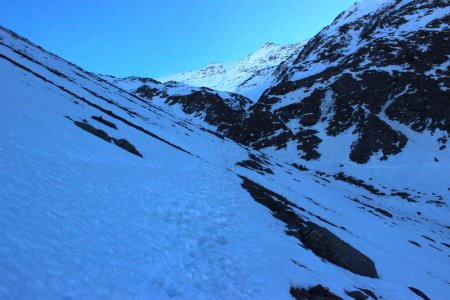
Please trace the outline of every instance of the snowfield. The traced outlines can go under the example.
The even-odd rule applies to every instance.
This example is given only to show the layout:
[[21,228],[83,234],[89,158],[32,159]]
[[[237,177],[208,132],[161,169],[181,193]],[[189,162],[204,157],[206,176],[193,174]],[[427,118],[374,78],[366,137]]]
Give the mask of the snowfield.
[[[245,157],[246,151],[235,143],[223,141],[192,126],[185,128],[175,123],[182,121],[154,108],[142,108],[130,102],[127,94],[94,78],[76,76],[74,82],[60,77],[21,57],[2,44],[0,54],[7,55],[74,93],[85,95],[84,86],[146,115],[147,120],[136,118],[136,122],[174,141],[180,142],[193,156],[150,137],[124,124],[116,122],[118,131],[101,124],[97,126],[111,135],[126,137],[144,155],[142,159],[79,129],[65,115],[78,119],[89,118],[102,112],[79,102],[79,100],[6,60],[1,58],[2,88],[0,98],[4,107],[1,111],[1,173],[0,256],[0,298],[5,299],[108,299],[141,298],[145,299],[186,298],[258,298],[264,295],[274,298],[288,298],[289,281],[284,280],[298,269],[288,260],[280,260],[278,255],[289,256],[295,253],[296,243],[282,235],[282,227],[240,187],[240,179],[227,169],[231,163]],[[2,29],[2,38],[18,49],[50,63],[51,68],[65,70],[68,77],[80,72],[65,62],[13,38]],[[113,105],[101,104],[124,117],[125,113]],[[278,288],[266,284],[268,279]],[[91,96],[89,100],[104,102]],[[267,232],[260,234],[260,228]]]

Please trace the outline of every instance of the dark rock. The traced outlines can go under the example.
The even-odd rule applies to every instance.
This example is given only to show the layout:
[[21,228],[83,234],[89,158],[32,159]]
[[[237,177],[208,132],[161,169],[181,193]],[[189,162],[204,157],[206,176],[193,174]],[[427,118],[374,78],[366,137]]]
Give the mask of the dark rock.
[[257,103],[249,109],[248,113],[240,116],[241,120],[240,123],[233,124],[232,126],[225,130],[225,134],[232,139],[239,143],[258,149],[274,146],[278,149],[286,147],[288,141],[292,140],[294,136],[281,119],[271,112],[265,109],[263,105]]
[[[393,215],[387,211],[383,209],[375,207],[371,205],[365,203],[355,198],[352,199],[352,200],[358,203],[364,205],[362,206],[368,207],[385,216],[391,218],[393,217]],[[370,213],[370,210],[369,211]]]
[[382,192],[373,186],[369,184],[364,182],[363,180],[347,175],[342,172],[339,172],[333,176],[335,179],[346,182],[353,185],[364,188],[365,189],[373,194],[381,196],[385,195],[386,194]]
[[320,109],[321,101],[324,96],[325,92],[323,90],[315,89],[311,94],[311,95],[301,100],[301,102],[296,103],[285,106],[275,111],[275,114],[283,120],[283,122],[286,122],[293,118],[298,118],[300,125],[305,127],[309,127],[314,125],[318,123],[321,115]]
[[165,98],[169,96],[165,91],[158,88],[151,87],[145,84],[141,86],[134,92],[138,95],[142,97],[150,100],[154,97],[156,96],[160,96]]
[[293,208],[302,209],[296,205],[288,200],[284,197],[267,189],[243,176],[239,176],[243,179],[242,187],[248,191],[255,201],[265,206],[271,210],[273,216],[287,224],[288,229],[293,230],[298,229],[304,225],[304,221],[294,212]]
[[306,167],[306,166],[295,163],[290,164],[297,169],[301,171],[307,171],[310,169]]
[[345,293],[349,296],[356,300],[365,300],[369,298],[369,297],[362,292],[360,291],[346,291]]
[[295,136],[295,138],[298,142],[297,149],[303,153],[299,156],[303,159],[308,160],[312,160],[320,158],[320,154],[317,149],[322,141],[318,136],[318,131],[313,129],[309,129],[307,130],[302,130],[298,132]]
[[351,160],[361,164],[366,162],[376,153],[380,151],[383,155],[380,160],[386,160],[389,155],[397,154],[405,147],[407,140],[406,136],[399,132],[394,130],[382,120],[371,114],[367,115],[360,111],[361,116],[356,129],[354,133],[359,133],[357,141],[352,144],[351,149],[350,158]]
[[135,147],[135,146],[130,143],[125,139],[116,139],[118,140],[114,140],[115,144],[120,147],[127,151],[140,157],[144,157],[138,151]]
[[444,243],[446,242],[442,242],[440,243],[448,248],[450,248],[450,244]]
[[421,248],[420,244],[417,242],[410,240],[408,240],[409,242],[420,248]]
[[422,237],[432,242],[435,242],[435,240],[427,236],[423,235],[422,236]]
[[391,196],[397,196],[403,199],[408,201],[409,202],[417,202],[416,200],[412,199],[410,194],[406,192],[402,192],[394,191],[395,192],[391,193]]
[[310,249],[317,255],[326,259],[331,262],[356,274],[372,278],[379,278],[373,261],[369,258],[353,247],[339,238],[327,229],[313,224],[308,224],[308,231],[302,235],[302,241],[304,245]]
[[102,130],[96,128],[87,123],[84,122],[74,121],[74,124],[80,128],[102,139],[110,143],[112,140],[112,139],[107,133]]
[[201,130],[209,133],[214,135],[219,138],[223,140],[225,139],[225,136],[221,134],[218,132],[214,131],[204,128],[200,128]]
[[110,137],[107,133],[102,130],[96,128],[85,122],[73,121],[77,126],[90,133],[96,136],[101,138],[106,141],[110,143],[112,142],[123,149],[127,151],[140,157],[143,157],[134,146],[125,139],[116,139],[112,137]]
[[413,287],[409,287],[409,289],[417,295],[424,299],[425,300],[430,300],[430,298],[428,296],[418,289]]
[[375,300],[378,300],[378,298],[375,294],[375,293],[370,290],[362,288],[358,289],[360,290],[370,297]]
[[272,170],[270,168],[262,166],[266,164],[265,162],[264,162],[254,154],[250,154],[249,157],[251,159],[241,161],[235,164],[243,167],[255,170],[259,173],[264,175],[264,173],[273,174],[274,174]]
[[282,196],[273,192],[243,176],[239,176],[243,179],[242,187],[248,191],[255,201],[265,206],[271,210],[273,216],[283,222],[287,225],[287,234],[295,237],[301,241],[303,245],[311,250],[318,256],[325,259],[334,264],[350,271],[356,274],[373,278],[379,278],[374,263],[372,260],[325,228],[309,221],[305,221],[295,212],[295,208],[301,211],[305,211],[304,209],[291,202]]
[[375,208],[376,211],[382,214],[387,217],[392,218],[393,216],[392,214],[385,210],[380,208]]
[[172,105],[177,103],[181,105],[182,110],[187,114],[200,113],[204,114],[204,120],[210,124],[217,126],[222,125],[221,131],[226,131],[227,127],[238,123],[240,115],[244,112],[242,107],[248,103],[248,99],[239,95],[235,95],[235,101],[241,105],[236,107],[229,106],[219,95],[211,91],[206,90],[196,91],[190,94],[181,96],[169,96],[165,102]]
[[116,129],[117,129],[117,126],[113,123],[109,121],[102,118],[102,116],[92,116],[91,118],[111,128]]
[[291,296],[296,299],[299,300],[313,300],[311,299],[318,300],[341,300],[343,299],[339,297],[329,291],[329,289],[324,287],[320,285],[316,285],[308,289],[302,288],[291,287],[290,292]]

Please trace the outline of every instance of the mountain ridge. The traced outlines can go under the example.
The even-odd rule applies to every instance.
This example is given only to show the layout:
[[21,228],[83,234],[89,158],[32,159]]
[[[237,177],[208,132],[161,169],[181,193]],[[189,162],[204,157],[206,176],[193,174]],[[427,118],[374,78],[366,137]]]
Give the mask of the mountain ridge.
[[[407,73],[399,71],[396,60],[383,51],[374,52],[375,57],[367,59],[357,72],[366,74],[367,80],[359,87],[361,79],[352,79],[354,72],[344,66],[335,66],[324,62],[329,58],[339,63],[348,59],[345,55],[351,51],[339,49],[340,45],[354,45],[359,35],[349,37],[344,32],[353,32],[352,26],[357,26],[358,32],[364,29],[364,23],[368,19],[372,30],[377,28],[379,16],[397,23],[404,17],[396,11],[407,9],[408,13],[420,13],[427,1],[416,2],[406,1],[368,1],[360,2],[338,16],[335,21],[307,43],[298,56],[278,66],[274,72],[278,77],[257,103],[245,106],[238,110],[228,110],[227,117],[220,113],[220,107],[211,94],[207,102],[209,113],[205,113],[205,108],[195,103],[195,98],[182,94],[174,101],[160,95],[155,95],[144,85],[139,88],[138,94],[151,101],[173,105],[179,102],[183,111],[203,119],[213,120],[213,129],[240,143],[274,155],[286,156],[292,163],[304,160],[320,163],[332,162],[336,165],[353,163],[386,167],[393,165],[413,165],[415,161],[422,160],[430,165],[445,165],[450,162],[446,143],[449,133],[439,129],[435,132],[428,130],[423,131],[398,121],[414,112],[424,122],[430,122],[429,110],[408,108],[388,116],[389,96],[393,83],[386,84],[385,79],[401,80],[397,93],[407,86],[412,77],[399,77]],[[445,88],[440,93],[440,100],[431,106],[446,123]],[[430,86],[435,85],[425,69],[420,69],[414,75],[415,81]],[[336,88],[320,76],[329,72],[341,80]],[[448,38],[433,40],[442,53],[448,52]],[[376,40],[384,44],[383,35],[395,33],[396,27],[387,23],[386,28]],[[438,86],[442,86],[448,77],[440,66],[436,71],[442,76],[436,77]],[[287,76],[287,70],[306,77],[300,80],[280,79]],[[349,107],[347,100],[353,89],[358,90],[357,101]],[[407,36],[408,43],[419,49],[424,49],[421,43]],[[425,6],[425,11],[431,12],[445,4],[436,1],[436,5]],[[449,29],[443,26],[439,31],[425,31],[432,35],[444,35]],[[416,184],[422,184],[413,171],[407,173],[410,180]],[[420,32],[424,25],[412,26],[408,32]],[[306,86],[298,90],[292,82],[305,82]],[[300,60],[309,56],[317,60],[309,64]],[[411,54],[403,53],[394,46],[401,60]],[[366,89],[371,86],[380,91],[377,95]],[[292,92],[286,93],[284,85],[291,86]],[[441,18],[428,13],[426,18],[437,18]],[[424,97],[430,97],[431,93],[424,90]],[[313,65],[315,74],[307,70]],[[135,83],[130,92],[142,83]],[[365,42],[372,40],[366,33]],[[390,40],[398,43],[396,35]],[[363,167],[355,175],[360,177]],[[298,72],[295,68],[302,68],[306,70]],[[385,65],[377,67],[378,61]],[[376,106],[370,103],[375,98]],[[353,166],[352,170],[360,168]]]
[[[272,73],[279,64],[302,49],[305,42],[293,43],[295,44],[281,45],[270,43],[266,43],[259,49],[238,61],[226,63],[212,63],[201,69],[192,71],[188,71],[156,78],[157,81],[164,82],[175,81],[197,87],[205,87],[221,91],[232,92],[237,93],[256,101],[265,89],[270,83]],[[134,77],[118,78],[108,75],[99,75],[116,84],[120,84],[120,82],[133,80],[137,83],[131,88],[138,88],[139,77]]]

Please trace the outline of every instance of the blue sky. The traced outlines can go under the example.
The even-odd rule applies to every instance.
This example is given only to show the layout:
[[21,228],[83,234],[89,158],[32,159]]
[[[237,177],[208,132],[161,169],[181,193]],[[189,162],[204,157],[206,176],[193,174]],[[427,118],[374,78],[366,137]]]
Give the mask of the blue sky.
[[7,27],[60,56],[90,71],[119,76],[133,75],[155,77],[202,67],[211,62],[226,62],[242,58],[267,42],[282,43],[291,43],[310,38],[328,24],[342,11],[348,8],[355,0],[163,0],[136,0],[132,1],[114,0],[79,1],[59,0],[2,0],[0,15],[0,24]]

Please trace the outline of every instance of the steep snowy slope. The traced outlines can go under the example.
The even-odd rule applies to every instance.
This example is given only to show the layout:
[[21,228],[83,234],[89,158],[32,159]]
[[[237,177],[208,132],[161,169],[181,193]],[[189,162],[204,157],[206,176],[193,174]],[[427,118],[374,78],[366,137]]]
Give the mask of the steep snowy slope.
[[238,93],[256,101],[263,92],[272,82],[273,77],[272,73],[281,63],[287,60],[292,56],[298,54],[306,42],[289,45],[279,45],[271,43],[267,43],[253,53],[238,61],[229,63],[213,63],[199,70],[180,73],[158,78],[158,80],[163,82],[172,81],[182,82],[192,86],[203,87],[208,87],[216,90],[232,92]]
[[[5,299],[216,299],[286,299],[321,294],[350,299],[355,296],[389,299],[418,299],[422,292],[432,299],[442,299],[449,293],[447,265],[450,245],[447,223],[449,212],[445,203],[447,195],[442,196],[431,188],[405,191],[402,180],[392,181],[393,186],[351,177],[344,171],[320,170],[321,166],[306,168],[240,145],[216,133],[210,120],[196,118],[185,100],[193,95],[207,105],[214,103],[216,94],[230,108],[247,106],[245,98],[206,89],[195,89],[174,83],[163,84],[149,80],[140,92],[151,94],[152,101],[133,95],[69,63],[0,26],[0,184],[0,298]],[[426,203],[430,199],[443,204]]]
[[[235,143],[223,141],[196,125],[187,123],[137,97],[120,90],[1,28],[0,52],[1,103],[0,214],[0,299],[122,299],[209,298],[213,295],[219,298],[259,298],[263,297],[288,298],[290,281],[296,273],[296,267],[287,259],[297,248],[294,241],[284,237],[281,226],[241,188],[241,179],[226,168],[247,156],[245,149]],[[125,138],[142,157],[124,150],[116,142]],[[271,281],[273,286],[269,288],[266,281]]]

